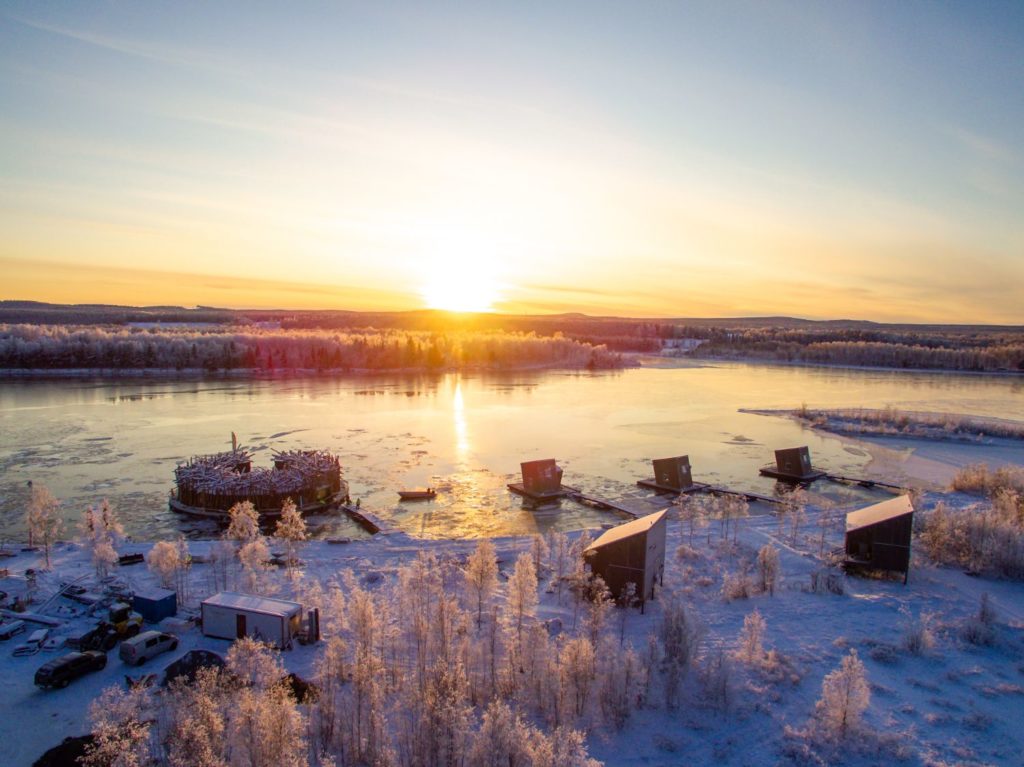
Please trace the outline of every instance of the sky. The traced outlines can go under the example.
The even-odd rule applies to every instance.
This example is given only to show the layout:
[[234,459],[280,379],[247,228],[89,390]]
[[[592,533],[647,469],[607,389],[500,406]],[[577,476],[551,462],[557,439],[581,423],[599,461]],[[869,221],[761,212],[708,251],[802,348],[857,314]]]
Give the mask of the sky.
[[789,316],[887,321],[1024,324],[1024,2],[712,2],[247,3],[0,2],[0,298],[72,303],[387,310],[430,308],[660,317]]

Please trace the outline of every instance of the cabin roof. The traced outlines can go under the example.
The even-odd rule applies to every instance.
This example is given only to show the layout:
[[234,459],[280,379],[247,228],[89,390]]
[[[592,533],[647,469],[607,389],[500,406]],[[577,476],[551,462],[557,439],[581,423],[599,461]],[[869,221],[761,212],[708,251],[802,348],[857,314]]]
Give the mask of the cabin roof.
[[586,549],[584,553],[596,550],[605,546],[648,531],[656,524],[664,519],[669,509],[665,509],[618,526],[605,532]]
[[297,612],[301,611],[301,605],[297,602],[234,592],[221,592],[203,600],[202,604],[235,609],[255,613],[288,617]]
[[914,511],[909,494],[898,497],[846,514],[846,532],[859,529],[908,514]]

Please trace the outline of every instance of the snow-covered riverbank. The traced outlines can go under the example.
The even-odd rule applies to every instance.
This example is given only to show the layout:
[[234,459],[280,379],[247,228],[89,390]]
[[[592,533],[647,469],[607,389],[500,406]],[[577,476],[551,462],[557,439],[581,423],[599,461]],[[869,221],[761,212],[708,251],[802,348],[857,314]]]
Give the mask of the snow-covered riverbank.
[[[811,574],[821,569],[819,533],[825,529],[825,551],[841,542],[841,516],[833,514],[825,528],[817,524],[825,512],[811,504],[806,521],[796,534],[766,508],[740,525],[736,544],[722,542],[716,523],[697,533],[691,548],[682,522],[669,522],[664,589],[645,611],[612,609],[597,648],[613,666],[624,642],[643,655],[650,635],[657,635],[672,594],[700,626],[700,642],[675,709],[666,708],[658,668],[644,706],[634,707],[622,730],[614,728],[596,702],[571,724],[587,731],[590,756],[613,765],[804,763],[812,754],[845,754],[846,764],[869,765],[898,759],[908,764],[1017,764],[1024,739],[1018,724],[1024,714],[1024,585],[987,580],[931,565],[916,554],[909,583],[848,578],[842,595],[811,592]],[[472,610],[461,572],[477,541],[422,541],[396,533],[341,545],[317,541],[303,547],[301,575],[291,580],[282,569],[268,573],[268,589],[308,604],[350,570],[353,584],[380,600],[384,624],[403,625],[397,613],[412,562],[429,555],[445,592]],[[0,764],[28,765],[47,748],[87,730],[87,707],[106,685],[123,685],[127,670],[112,652],[106,670],[82,678],[64,690],[40,691],[31,684],[34,669],[61,651],[12,658],[11,649],[24,635],[0,646],[0,674],[7,684],[0,708]],[[821,751],[802,730],[810,721],[823,679],[853,647],[865,664],[873,698],[865,716],[872,733],[836,752]],[[554,654],[574,637],[586,635],[585,611],[554,581],[551,555],[541,557],[536,620],[546,627]],[[727,700],[716,700],[709,692],[709,671],[719,651],[737,652],[743,621],[756,607],[767,623],[763,645],[779,654],[771,669],[733,659],[728,661]],[[779,549],[782,577],[775,595],[723,600],[722,582],[749,567],[765,544]],[[95,578],[87,553],[79,543],[64,543],[54,550],[52,571],[39,573],[36,594],[40,604],[64,581],[77,580],[86,585]],[[508,610],[508,582],[519,554],[531,550],[533,538],[494,538],[501,573],[495,603],[500,614]],[[994,646],[976,646],[963,639],[962,628],[977,611],[982,593],[989,593],[998,616]],[[176,653],[149,662],[155,671],[189,649],[203,648],[224,654],[230,644],[175,625],[182,642]],[[0,588],[16,594],[26,569],[40,569],[40,553],[20,552],[2,562],[12,576],[0,581]],[[210,565],[197,562],[190,571],[190,593],[183,614],[194,613],[198,601],[216,588]],[[324,643],[282,653],[287,670],[312,679]],[[92,623],[73,603],[58,598],[45,610],[67,621],[52,634],[59,638]],[[924,615],[935,645],[918,655],[904,646],[909,624]],[[144,564],[115,569],[115,582],[131,590],[153,586],[154,578]],[[214,541],[189,542],[193,557],[207,559]],[[149,544],[123,543],[119,553],[149,553]],[[946,501],[962,506],[972,499],[951,494]],[[469,726],[476,730],[482,708],[473,709]],[[325,626],[337,625],[325,605]],[[927,495],[922,503],[930,507],[939,496]],[[471,624],[468,647],[477,646]]]

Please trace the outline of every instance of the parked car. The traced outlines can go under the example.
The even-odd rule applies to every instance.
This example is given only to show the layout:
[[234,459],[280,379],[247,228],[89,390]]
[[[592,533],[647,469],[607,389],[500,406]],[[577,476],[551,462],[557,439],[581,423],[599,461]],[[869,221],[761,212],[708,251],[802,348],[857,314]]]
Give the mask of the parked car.
[[106,665],[106,655],[99,651],[87,651],[83,652],[73,652],[47,662],[37,670],[34,681],[37,686],[44,688],[56,687],[61,688],[66,687],[69,682],[88,673],[103,669]]
[[174,679],[181,678],[190,683],[195,679],[200,668],[224,668],[226,664],[224,659],[216,653],[208,650],[193,650],[186,652],[183,656],[166,667],[160,682],[161,686],[168,686]]
[[119,651],[119,656],[126,665],[141,665],[147,660],[164,652],[176,650],[179,641],[175,636],[150,629],[122,642]]
[[5,641],[10,639],[17,634],[22,633],[26,630],[25,622],[21,620],[13,620],[0,624],[0,641]]

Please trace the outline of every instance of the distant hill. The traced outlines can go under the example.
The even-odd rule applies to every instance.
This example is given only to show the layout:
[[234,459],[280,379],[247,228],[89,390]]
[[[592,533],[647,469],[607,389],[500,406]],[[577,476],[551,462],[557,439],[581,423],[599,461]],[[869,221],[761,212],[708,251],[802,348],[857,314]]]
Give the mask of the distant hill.
[[498,329],[542,332],[598,332],[607,334],[673,336],[682,328],[705,329],[779,329],[930,332],[1012,333],[1024,331],[1024,326],[899,324],[846,319],[814,320],[782,316],[707,318],[685,317],[637,318],[569,313],[543,315],[521,315],[490,313],[459,314],[433,310],[417,310],[394,312],[272,309],[244,310],[202,306],[191,308],[176,306],[127,306],[100,304],[54,304],[34,301],[4,300],[0,302],[0,322],[34,324],[125,324],[135,322],[211,323],[246,324],[257,322],[279,322],[283,327],[306,328],[352,328],[367,327],[427,330],[462,329]]

